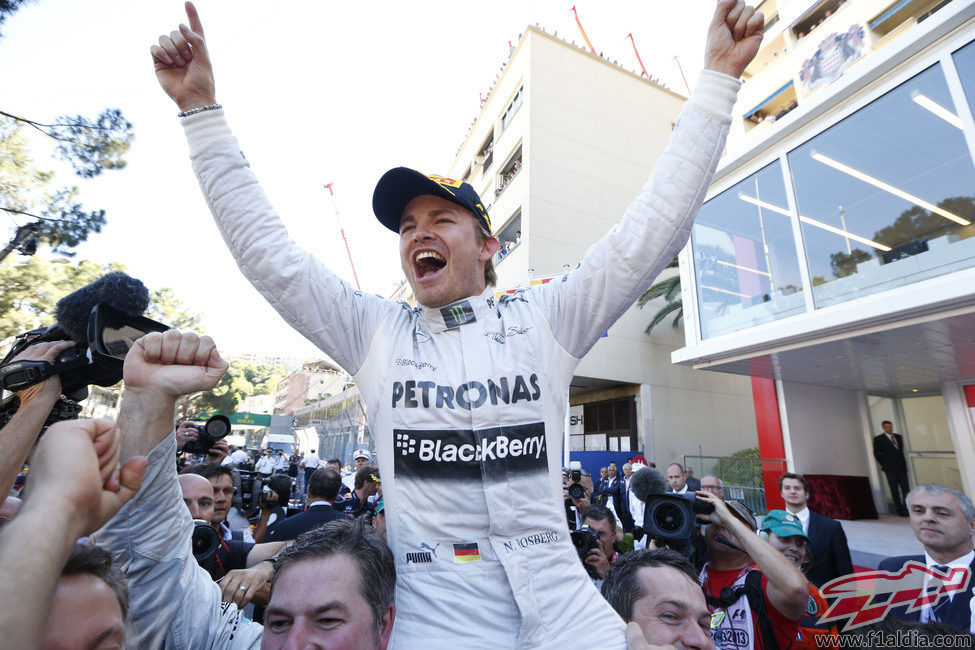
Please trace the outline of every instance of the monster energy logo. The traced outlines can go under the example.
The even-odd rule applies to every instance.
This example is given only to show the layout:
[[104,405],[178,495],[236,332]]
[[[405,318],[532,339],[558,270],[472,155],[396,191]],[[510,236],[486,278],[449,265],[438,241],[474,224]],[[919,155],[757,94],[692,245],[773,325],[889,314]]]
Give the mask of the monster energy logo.
[[463,302],[447,307],[441,309],[441,313],[446,327],[449,329],[455,328],[470,322],[475,322],[476,318],[472,307],[469,302],[465,300]]

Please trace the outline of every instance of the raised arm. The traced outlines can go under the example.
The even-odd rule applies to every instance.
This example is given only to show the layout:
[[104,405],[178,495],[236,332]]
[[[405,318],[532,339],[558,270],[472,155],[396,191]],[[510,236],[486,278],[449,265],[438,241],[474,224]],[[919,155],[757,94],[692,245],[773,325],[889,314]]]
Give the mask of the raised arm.
[[210,338],[172,330],[143,337],[129,350],[123,370],[126,389],[119,417],[122,456],[148,454],[149,462],[140,492],[94,536],[112,555],[129,580],[130,606],[127,627],[131,647],[195,648],[200,647],[257,647],[261,630],[241,619],[237,607],[220,604],[220,589],[194,559],[190,542],[193,526],[188,510],[183,506],[175,468],[176,442],[172,424],[176,397],[213,388],[225,372],[228,364],[219,356]]
[[719,0],[708,31],[705,59],[705,68],[738,79],[755,56],[761,44],[764,34],[764,15],[740,0]]
[[92,532],[118,511],[138,491],[146,465],[146,458],[132,458],[119,469],[118,462],[118,436],[114,423],[107,420],[75,420],[53,424],[39,443],[34,455],[29,490],[20,513],[0,532],[0,603],[0,628],[3,632],[3,647],[32,648],[39,646],[61,571],[77,539]]
[[212,339],[207,336],[200,337],[195,334],[171,330],[161,333],[151,333],[138,340],[126,356],[123,372],[126,391],[119,417],[119,427],[122,432],[121,456],[123,460],[135,455],[146,455],[172,431],[176,399],[182,395],[213,389],[227,370],[228,364],[220,356]]
[[[21,469],[32,447],[40,434],[51,411],[61,394],[61,384],[58,376],[54,375],[37,384],[15,392],[19,402],[19,407],[8,423],[0,431],[0,485],[4,494],[9,490]],[[71,341],[41,343],[28,347],[11,361],[42,360],[53,363],[60,353],[74,345]]]
[[624,213],[622,221],[587,251],[579,265],[566,275],[563,282],[550,282],[532,290],[539,298],[539,305],[563,350],[579,360],[636,300],[686,244],[695,218],[700,209],[721,155],[731,122],[731,113],[740,84],[738,78],[757,52],[764,30],[764,17],[740,0],[719,0],[708,30],[705,66],[694,92],[682,111],[667,147],[655,164],[649,179],[637,197]]
[[187,111],[216,103],[214,78],[211,64],[204,37],[203,27],[196,9],[192,2],[185,2],[185,8],[189,25],[182,24],[168,35],[160,36],[158,44],[151,46],[150,51],[159,83],[167,94],[179,107],[181,111]]
[[805,577],[791,561],[746,526],[743,522],[733,515],[723,500],[706,491],[697,491],[697,499],[714,505],[715,511],[708,515],[698,515],[699,520],[721,525],[732,533],[742,548],[746,552],[768,581],[767,599],[782,614],[792,620],[798,620],[802,615],[808,602],[808,583]]

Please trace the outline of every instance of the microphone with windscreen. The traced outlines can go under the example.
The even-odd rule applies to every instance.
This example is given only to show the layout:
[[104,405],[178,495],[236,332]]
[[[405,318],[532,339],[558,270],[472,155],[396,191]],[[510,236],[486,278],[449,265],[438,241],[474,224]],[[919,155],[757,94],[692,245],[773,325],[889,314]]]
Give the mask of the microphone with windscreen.
[[[87,397],[89,385],[111,386],[121,380],[125,355],[134,343],[148,332],[168,330],[168,326],[142,316],[149,304],[149,291],[142,282],[120,271],[114,271],[62,298],[55,306],[56,324],[17,335],[11,349],[0,364],[0,388],[11,391],[20,391],[57,374],[61,382],[63,396],[55,406],[46,424],[76,417],[80,409],[77,403]],[[40,360],[12,360],[20,353],[36,343],[72,340],[76,345],[61,353],[53,363]],[[19,400],[13,395],[4,400],[0,409],[0,426],[4,425],[19,407]]]
[[660,543],[679,546],[687,543],[697,525],[696,514],[709,514],[715,510],[712,505],[698,500],[693,492],[683,494],[667,493],[668,485],[663,476],[655,469],[647,467],[639,470],[633,474],[630,480],[630,488],[634,496],[645,503],[643,524],[642,529],[646,534]]

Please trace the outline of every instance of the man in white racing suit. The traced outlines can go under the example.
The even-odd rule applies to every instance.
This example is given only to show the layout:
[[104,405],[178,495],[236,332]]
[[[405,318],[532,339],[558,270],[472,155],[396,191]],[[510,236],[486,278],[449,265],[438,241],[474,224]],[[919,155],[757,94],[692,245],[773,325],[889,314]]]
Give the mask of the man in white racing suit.
[[213,77],[198,15],[188,4],[189,24],[151,48],[159,82],[181,109],[195,172],[223,236],[244,274],[287,321],[352,375],[364,398],[380,461],[389,543],[397,563],[396,616],[392,647],[488,647],[625,646],[624,625],[589,581],[567,535],[559,477],[562,430],[570,380],[579,361],[683,246],[721,154],[741,73],[761,44],[763,16],[737,0],[720,0],[709,30],[705,70],[646,186],[618,224],[561,280],[496,299],[484,269],[498,247],[482,204],[470,185],[401,168],[389,171],[377,185],[373,206],[381,222],[400,234],[401,262],[420,306],[415,308],[354,290],[291,240],[251,172],[214,98]]

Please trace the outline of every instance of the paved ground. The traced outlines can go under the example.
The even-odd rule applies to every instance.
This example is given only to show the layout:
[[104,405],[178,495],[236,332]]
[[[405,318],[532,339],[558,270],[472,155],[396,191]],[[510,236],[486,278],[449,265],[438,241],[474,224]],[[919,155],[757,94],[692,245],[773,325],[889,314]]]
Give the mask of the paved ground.
[[890,515],[881,515],[880,520],[870,520],[840,521],[848,540],[854,565],[870,568],[876,568],[880,560],[886,557],[922,553],[922,547],[915,537],[907,517],[901,517]]

